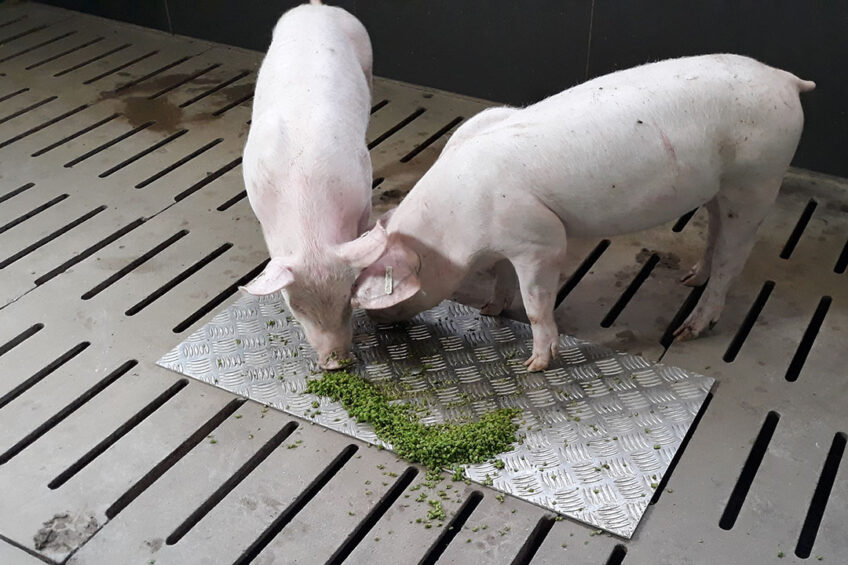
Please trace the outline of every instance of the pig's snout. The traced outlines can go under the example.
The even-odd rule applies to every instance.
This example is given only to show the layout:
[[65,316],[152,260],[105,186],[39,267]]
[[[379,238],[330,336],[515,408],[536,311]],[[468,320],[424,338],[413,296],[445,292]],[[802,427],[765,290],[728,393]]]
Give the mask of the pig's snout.
[[333,351],[326,355],[320,355],[319,359],[319,367],[324,370],[339,370],[350,366],[354,361],[350,351]]

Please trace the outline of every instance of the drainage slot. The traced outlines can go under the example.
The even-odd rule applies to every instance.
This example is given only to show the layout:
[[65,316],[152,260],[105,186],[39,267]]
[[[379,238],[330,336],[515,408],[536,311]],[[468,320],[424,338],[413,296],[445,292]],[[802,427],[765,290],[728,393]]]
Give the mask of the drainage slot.
[[798,220],[795,227],[786,242],[784,247],[779,256],[783,259],[789,259],[799,241],[817,206],[817,202],[813,199],[810,199]]
[[219,211],[225,211],[243,199],[247,196],[247,191],[242,191],[237,194],[216,208]]
[[146,253],[131,262],[126,266],[82,295],[80,299],[89,300],[146,262],[166,249],[189,233],[189,230],[181,230]]
[[198,523],[222,500],[233,490],[276,449],[283,443],[297,427],[297,422],[289,422],[267,442],[184,521],[166,538],[166,545],[174,545]]
[[421,115],[427,111],[423,108],[417,108],[415,111],[375,139],[367,145],[368,150],[371,150],[399,131],[407,125],[416,119]]
[[76,31],[70,31],[30,47],[9,55],[0,59],[0,63],[10,60],[55,42],[77,33]]
[[153,125],[156,121],[148,121],[117,137],[101,145],[70,161],[63,166],[68,168],[72,167],[89,158],[115,145],[139,132],[144,130]]
[[113,91],[117,93],[137,85],[147,80],[192,58],[192,56],[186,56],[167,64],[147,74],[119,86]]
[[83,84],[88,85],[108,76],[155,55],[160,51],[154,50],[129,61],[84,81]]
[[68,362],[90,346],[90,342],[81,342],[54,360],[0,398],[0,408],[2,408],[19,396]]
[[27,18],[29,16],[25,15],[24,15],[17,18],[1,23],[0,24],[0,28],[6,27],[13,24],[21,21]]
[[242,161],[242,157],[238,157],[205,177],[174,197],[175,202],[179,202],[209,184],[213,182],[231,170],[232,170],[240,165]]
[[59,488],[103,453],[173,397],[181,390],[188,385],[188,379],[180,379],[144,407],[118,428],[50,482],[47,486],[53,490]]
[[139,183],[135,185],[136,189],[144,188],[153,182],[161,178],[200,155],[222,142],[224,138],[217,138],[211,142],[192,152]]
[[163,296],[171,290],[220,256],[234,245],[232,243],[225,243],[199,261],[195,263],[183,271],[164,285],[130,308],[124,313],[128,316],[133,316]]
[[559,306],[589,272],[605,251],[610,246],[610,240],[602,239],[572,274],[558,292],[555,303],[555,308]]
[[810,504],[795,550],[795,555],[800,558],[806,558],[810,556],[826,506],[832,490],[837,472],[846,447],[846,434],[840,432],[835,435]]
[[23,88],[6,95],[0,96],[0,102],[2,102],[12,98],[18,95],[26,92],[29,91],[29,88]]
[[370,113],[372,115],[379,110],[384,107],[389,103],[389,101],[385,99],[384,99],[372,106]]
[[33,183],[28,183],[3,195],[0,195],[0,203],[4,202],[12,198],[17,195],[22,193],[36,185]]
[[0,263],[0,269],[6,268],[11,264],[31,253],[67,232],[95,216],[107,208],[105,205],[97,208],[87,213],[46,236],[20,251],[9,257]]
[[848,265],[848,240],[847,240],[838,259],[834,267],[834,272],[837,274],[844,274]]
[[678,463],[696,430],[698,425],[709,406],[713,396],[712,392],[708,392],[699,410],[686,433],[667,469],[657,487],[649,503],[650,505],[657,504]]
[[242,286],[246,284],[261,273],[270,260],[265,260],[245,275],[236,281],[188,317],[173,328],[173,333],[180,333],[185,330],[212,311],[238,290]]
[[160,148],[177,139],[189,131],[184,129],[178,131],[144,150],[134,155],[110,168],[98,175],[101,178],[105,178]]
[[465,501],[443,530],[436,540],[419,562],[419,565],[434,565],[447,547],[462,528],[472,513],[483,499],[483,494],[478,491],[473,491]]
[[677,221],[672,228],[672,232],[679,233],[684,229],[688,223],[698,210],[698,208],[696,208],[680,217]]
[[741,473],[733,490],[718,525],[725,530],[729,530],[733,527],[758,470],[776,428],[780,417],[778,413],[770,411],[767,415],[759,433],[746,460]]
[[384,182],[385,178],[383,177],[378,177],[372,180],[372,190],[376,188],[381,184]]
[[121,51],[131,46],[131,44],[127,43],[114,48],[69,67],[58,72],[53,75],[55,77],[59,77],[79,69],[104,58],[110,55]]
[[790,382],[795,382],[799,376],[820,329],[832,301],[831,296],[824,296],[821,299],[795,353],[785,376],[786,380]]
[[13,143],[29,136],[81,111],[89,107],[86,103],[83,105],[61,114],[43,123],[17,135],[1,143],[0,144],[0,148],[3,148]]
[[553,526],[555,522],[555,518],[549,515],[541,517],[513,560],[511,565],[528,565],[536,553]]
[[228,86],[249,75],[251,71],[242,71],[233,77],[205,91],[194,97],[187,100],[179,105],[180,108],[184,108]]
[[32,104],[28,106],[10,114],[3,118],[0,118],[0,124],[4,123],[22,115],[28,112],[46,104],[58,98],[58,97],[54,95]]
[[4,355],[15,347],[31,337],[44,328],[44,324],[40,323],[37,323],[19,334],[4,344],[0,346],[0,356]]
[[605,565],[620,565],[622,564],[627,553],[627,548],[622,544],[617,544],[613,549]]
[[405,163],[409,161],[425,149],[434,143],[461,122],[465,119],[461,115],[451,120],[451,121],[425,140],[419,145],[400,159],[400,162]]
[[30,156],[35,157],[39,156],[79,137],[117,118],[121,114],[113,114],[110,116],[98,121],[93,124],[82,129],[42,149],[35,152]]
[[145,219],[139,218],[96,243],[86,249],[47,273],[38,278],[34,281],[37,286],[42,285],[65,271],[74,265],[84,260],[100,250],[143,224]]
[[608,328],[612,325],[645,281],[650,275],[653,269],[660,260],[659,256],[655,253],[653,253],[621,296],[601,322],[601,327]]
[[195,72],[181,79],[169,86],[147,97],[151,100],[155,99],[187,83],[192,81],[209,72],[221,66],[220,64],[216,63],[205,68]]
[[243,565],[249,563],[258,556],[261,552],[285,527],[319,492],[338,472],[352,457],[359,447],[352,444],[345,447],[330,463],[285,509],[235,561],[233,565]]
[[352,552],[400,496],[419,472],[415,467],[408,467],[399,477],[392,486],[370,511],[327,561],[326,565],[340,565]]
[[221,108],[213,112],[212,111],[212,116],[218,117],[233,108],[253,98],[254,94],[253,92],[255,85],[251,87],[251,93],[243,96],[235,100]]
[[26,30],[10,36],[0,39],[0,45],[6,45],[10,42],[44,29],[48,27],[47,25],[41,25],[30,28]]
[[103,37],[98,37],[78,45],[67,50],[51,56],[25,67],[25,70],[30,70],[55,60],[86,47],[97,43],[103,40]]
[[247,402],[247,398],[238,398],[232,400],[205,423],[139,480],[122,496],[106,510],[107,518],[112,519],[179,461],[240,407]]
[[666,351],[671,345],[675,338],[674,333],[692,312],[697,305],[705,289],[706,284],[701,286],[692,288],[687,297],[669,324],[660,340],[661,345]]
[[68,198],[68,194],[62,194],[41,205],[0,227],[0,234],[1,234],[31,218]]
[[723,357],[723,361],[729,363],[734,361],[744,343],[762,311],[775,285],[772,280],[766,281],[728,347]]
[[112,384],[138,364],[137,360],[130,360],[123,364],[86,391],[15,444],[0,456],[0,465],[4,464],[37,440],[64,420],[78,409]]

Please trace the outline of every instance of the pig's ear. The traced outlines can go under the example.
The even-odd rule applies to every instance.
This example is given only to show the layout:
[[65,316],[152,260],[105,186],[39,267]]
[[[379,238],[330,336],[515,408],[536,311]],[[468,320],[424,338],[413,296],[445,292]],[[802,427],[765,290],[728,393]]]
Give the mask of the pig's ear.
[[241,289],[253,295],[268,295],[284,288],[293,282],[294,277],[292,272],[285,264],[284,260],[280,258],[272,258],[271,260],[260,275]]
[[366,232],[356,239],[352,241],[337,246],[336,251],[337,257],[354,269],[359,271],[367,267],[379,259],[386,249],[387,243],[387,235],[384,227],[379,222],[370,231]]
[[378,310],[393,306],[414,296],[421,288],[418,272],[420,267],[420,261],[419,256],[401,244],[392,244],[382,259],[364,270],[353,285],[351,303],[354,308],[361,308],[371,310]]

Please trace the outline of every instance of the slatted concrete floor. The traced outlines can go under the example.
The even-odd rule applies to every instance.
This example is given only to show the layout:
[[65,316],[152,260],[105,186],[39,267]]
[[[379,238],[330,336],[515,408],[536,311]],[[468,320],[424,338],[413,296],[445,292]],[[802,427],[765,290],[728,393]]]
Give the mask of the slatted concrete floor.
[[[704,212],[650,232],[603,242],[573,242],[571,288],[558,313],[561,331],[717,377],[720,382],[686,449],[631,542],[624,542],[578,525],[475,484],[451,483],[447,525],[428,529],[415,522],[428,510],[415,500],[424,474],[387,453],[158,368],[154,361],[234,297],[236,287],[259,271],[265,259],[264,244],[243,192],[239,162],[259,54],[169,35],[34,4],[0,5],[0,563],[141,563],[470,563],[740,563],[801,562],[803,557],[842,564],[848,551],[848,478],[841,460],[848,428],[846,378],[848,186],[837,179],[792,172],[739,283],[733,288],[724,317],[711,334],[694,342],[670,345],[664,337],[695,295],[674,281],[699,256],[705,225]],[[374,203],[378,212],[395,205],[437,155],[455,125],[487,106],[481,101],[377,79],[369,138],[375,174]]]

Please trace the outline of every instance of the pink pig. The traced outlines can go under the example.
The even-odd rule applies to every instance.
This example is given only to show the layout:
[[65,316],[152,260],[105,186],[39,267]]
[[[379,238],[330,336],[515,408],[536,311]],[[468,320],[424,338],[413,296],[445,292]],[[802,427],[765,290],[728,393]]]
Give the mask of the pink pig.
[[341,367],[348,359],[352,339],[350,298],[351,286],[361,269],[377,260],[386,246],[386,235],[381,227],[366,233],[371,211],[371,164],[365,136],[370,114],[371,48],[366,30],[356,18],[340,8],[317,5],[302,5],[283,14],[274,30],[272,43],[258,73],[251,125],[243,156],[244,179],[250,203],[260,223],[272,259],[261,275],[243,289],[251,294],[264,295],[283,289],[292,313],[301,324],[307,338],[317,352],[319,365],[327,370]]
[[[692,285],[708,284],[696,308],[678,330],[678,338],[695,337],[719,319],[731,281],[740,273],[752,248],[756,230],[775,199],[802,132],[803,115],[798,93],[812,90],[815,84],[746,57],[724,54],[666,60],[602,76],[524,108],[487,109],[458,129],[436,162],[385,222],[390,242],[383,256],[360,274],[354,289],[353,306],[373,310],[383,319],[405,318],[436,305],[456,291],[467,277],[490,268],[498,279],[509,279],[509,262],[514,268],[533,335],[533,353],[526,363],[530,371],[545,369],[557,354],[558,334],[553,314],[556,292],[567,274],[563,272],[568,236],[608,236],[642,230],[665,223],[704,203],[710,215],[707,251],[683,282]],[[497,284],[484,313],[498,313],[510,298],[509,289]]]

